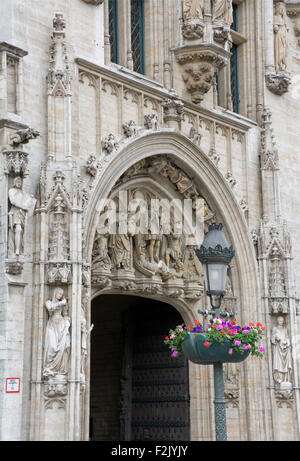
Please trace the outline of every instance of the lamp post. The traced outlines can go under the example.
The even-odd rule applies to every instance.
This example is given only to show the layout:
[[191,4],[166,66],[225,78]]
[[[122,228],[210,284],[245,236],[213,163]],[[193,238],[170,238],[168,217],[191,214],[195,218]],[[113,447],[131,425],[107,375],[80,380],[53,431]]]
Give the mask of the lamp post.
[[[207,313],[212,315],[213,319],[217,316],[230,316],[234,314],[230,313],[224,313],[220,311],[222,300],[225,294],[226,278],[228,265],[236,252],[229,244],[222,230],[224,224],[218,224],[214,223],[209,226],[209,231],[206,235],[200,248],[195,249],[196,254],[203,267],[205,280],[206,292],[210,299],[212,310],[207,312],[197,311],[202,314]],[[215,398],[214,402],[215,410],[216,441],[227,441],[226,414],[226,403],[224,395],[223,363],[221,361],[213,363],[214,369],[214,380]],[[219,297],[217,304],[215,304],[214,298]]]

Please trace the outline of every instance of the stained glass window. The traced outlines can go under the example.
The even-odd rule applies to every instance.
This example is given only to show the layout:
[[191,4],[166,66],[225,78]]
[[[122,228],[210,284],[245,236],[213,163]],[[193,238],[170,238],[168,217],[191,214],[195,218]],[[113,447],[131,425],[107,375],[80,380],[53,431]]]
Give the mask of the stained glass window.
[[111,57],[111,61],[115,63],[118,63],[118,15],[117,0],[109,0],[109,29],[110,39]]
[[133,71],[144,74],[145,67],[144,62],[144,9],[143,0],[131,0],[131,43],[133,63]]

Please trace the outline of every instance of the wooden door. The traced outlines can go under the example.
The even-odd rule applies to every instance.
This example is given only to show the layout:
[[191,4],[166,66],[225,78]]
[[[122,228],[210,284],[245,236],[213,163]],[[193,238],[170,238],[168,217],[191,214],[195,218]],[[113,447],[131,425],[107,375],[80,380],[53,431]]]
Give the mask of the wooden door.
[[186,360],[172,358],[169,349],[163,342],[170,329],[183,322],[181,317],[174,308],[165,304],[147,300],[127,313],[124,319],[124,349],[121,384],[121,440],[152,441],[186,441],[190,439],[188,364]]

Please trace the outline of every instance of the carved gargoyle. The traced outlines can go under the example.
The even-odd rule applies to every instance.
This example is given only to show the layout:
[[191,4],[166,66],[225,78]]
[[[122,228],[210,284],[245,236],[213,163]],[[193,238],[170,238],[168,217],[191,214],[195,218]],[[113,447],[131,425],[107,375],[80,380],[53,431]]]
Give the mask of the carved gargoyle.
[[20,130],[16,131],[15,133],[11,135],[10,139],[9,144],[15,148],[19,147],[22,144],[27,144],[31,140],[36,138],[41,135],[40,134],[37,130],[30,128],[26,128],[28,129]]

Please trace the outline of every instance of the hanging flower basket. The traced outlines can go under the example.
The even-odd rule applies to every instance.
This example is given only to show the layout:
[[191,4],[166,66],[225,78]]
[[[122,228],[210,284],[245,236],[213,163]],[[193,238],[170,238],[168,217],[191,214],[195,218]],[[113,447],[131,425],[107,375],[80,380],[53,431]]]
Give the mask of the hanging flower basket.
[[243,362],[250,354],[259,357],[264,357],[265,348],[259,345],[260,340],[261,341],[265,328],[261,323],[250,323],[247,325],[240,326],[236,324],[236,318],[232,321],[226,321],[217,317],[206,326],[202,325],[196,319],[194,325],[189,325],[186,327],[182,325],[177,326],[174,330],[170,330],[169,336],[166,336],[164,342],[168,345],[172,352],[173,358],[185,356],[189,360],[198,364],[212,364],[218,362]]
[[250,350],[245,350],[242,352],[233,349],[232,344],[228,339],[221,343],[215,340],[208,344],[206,335],[198,333],[189,333],[184,340],[182,344],[182,348],[183,354],[186,358],[194,363],[205,365],[212,364],[216,362],[243,362],[250,354]]

